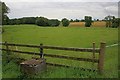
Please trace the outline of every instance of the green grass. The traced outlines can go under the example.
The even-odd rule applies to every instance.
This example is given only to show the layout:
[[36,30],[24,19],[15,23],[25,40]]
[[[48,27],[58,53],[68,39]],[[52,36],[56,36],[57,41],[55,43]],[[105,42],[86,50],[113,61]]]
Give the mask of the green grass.
[[[41,43],[43,43],[45,45],[59,46],[68,47],[78,47],[87,48],[92,47],[92,43],[94,42],[96,43],[96,47],[98,47],[100,46],[100,42],[106,42],[108,46],[109,45],[113,44],[118,42],[118,29],[114,28],[93,28],[86,28],[74,27],[76,28],[70,27],[41,27],[34,25],[6,25],[8,26],[3,26],[5,32],[3,33],[2,38],[3,42],[6,41],[12,43],[32,44],[38,45]],[[105,71],[104,75],[101,76],[96,74],[97,73],[91,73],[91,77],[88,72],[84,72],[80,71],[71,69],[61,68],[55,68],[45,73],[41,76],[42,78],[47,77],[52,78],[50,77],[63,78],[67,78],[65,77],[74,78],[74,77],[79,78],[94,77],[100,78],[98,77],[109,78],[114,78],[118,77],[117,67],[118,65],[118,47],[116,46],[117,47],[112,47],[106,48],[105,59],[105,66],[104,64]],[[69,60],[63,59],[59,59],[55,58],[45,57],[47,60],[47,62],[57,63],[69,65],[73,66],[77,66],[89,68],[93,68],[92,67],[91,63],[86,62]],[[44,53],[53,54],[70,56],[81,57],[92,57],[92,53],[73,52],[69,51],[50,50],[44,50]],[[18,47],[19,50],[23,50],[28,51],[38,52],[40,50],[36,49]],[[29,55],[23,54],[25,55],[18,54],[16,55],[24,58],[29,59],[34,55]],[[38,76],[33,76],[36,77],[40,77]],[[15,47],[12,48],[15,49]],[[84,75],[80,75],[83,74],[84,73]],[[53,73],[50,73],[51,72]],[[66,75],[67,73],[67,76]],[[88,75],[90,76],[87,76]]]
[[38,44],[38,46],[41,42],[42,43],[46,45],[64,46],[69,47],[90,47],[92,46],[92,42],[96,42],[97,46],[99,46],[100,41],[107,42],[107,44],[114,44],[112,43],[117,42],[118,33],[117,29],[105,28],[75,28],[59,27],[40,27],[33,25],[18,25],[12,26],[14,25],[10,26],[12,25],[9,26],[4,26],[5,30],[5,31],[3,35],[3,41],[6,41],[16,43]]

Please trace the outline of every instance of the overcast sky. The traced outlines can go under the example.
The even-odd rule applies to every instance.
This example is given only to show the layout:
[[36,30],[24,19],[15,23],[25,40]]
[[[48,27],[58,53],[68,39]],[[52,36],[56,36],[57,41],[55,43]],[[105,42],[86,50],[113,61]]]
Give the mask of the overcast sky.
[[93,17],[95,19],[100,18],[98,19],[103,19],[104,17],[108,15],[112,15],[118,17],[118,1],[120,0],[104,0],[104,2],[102,2],[99,0],[83,0],[85,1],[81,0],[1,0],[4,1],[6,4],[10,9],[10,13],[8,14],[9,18],[13,18],[30,17],[43,16],[48,18],[51,19],[61,19],[65,17],[69,19],[81,19],[88,15]]

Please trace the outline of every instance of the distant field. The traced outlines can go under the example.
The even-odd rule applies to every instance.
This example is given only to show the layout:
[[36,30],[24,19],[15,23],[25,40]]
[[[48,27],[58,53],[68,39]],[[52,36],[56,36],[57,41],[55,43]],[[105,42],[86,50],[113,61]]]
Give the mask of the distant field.
[[[59,46],[68,47],[78,47],[87,48],[92,47],[92,42],[94,42],[96,43],[96,47],[98,47],[100,46],[100,42],[106,42],[108,46],[109,45],[113,44],[118,42],[118,29],[114,28],[104,28],[106,27],[100,28],[93,27],[89,28],[77,27],[72,28],[70,27],[41,27],[34,25],[6,25],[8,26],[3,26],[4,30],[3,37],[2,35],[2,40],[3,42],[6,41],[10,43],[14,43],[31,44],[40,45],[40,43],[43,43],[45,45]],[[102,76],[91,76],[94,77],[113,78],[118,77],[117,67],[118,65],[118,48],[119,47],[116,46],[112,47],[106,48],[105,59],[105,67],[104,65],[105,70],[105,74]],[[55,78],[53,77],[60,78],[58,77],[66,78],[66,72],[64,71],[67,71],[67,77],[73,78],[77,77],[75,78],[82,77],[78,74],[82,73],[77,71],[79,70],[73,70],[65,69],[59,70],[59,68],[57,69],[52,69],[53,72],[49,74],[42,76],[45,77],[51,77]],[[55,58],[45,57],[47,60],[47,62],[57,63],[62,64],[82,67],[91,68],[91,63],[84,62],[80,61],[74,61],[63,59],[59,59]],[[76,52],[65,51],[53,50],[44,50],[45,53],[52,54],[63,55],[67,56],[88,57],[92,58],[92,54],[88,53]],[[18,50],[23,50],[28,51],[39,52],[39,49],[35,49],[18,47]],[[18,55],[20,56],[27,59],[29,59],[33,56],[25,55]],[[8,76],[10,75],[4,75],[4,77]],[[78,75],[74,74],[77,72]],[[10,71],[11,75],[13,74]],[[83,72],[85,74],[87,74],[87,73]]]
[[[103,21],[95,21],[97,22],[93,22],[91,26],[92,27],[105,27],[106,25],[107,24]],[[70,25],[70,27],[85,27],[85,22],[71,22]]]

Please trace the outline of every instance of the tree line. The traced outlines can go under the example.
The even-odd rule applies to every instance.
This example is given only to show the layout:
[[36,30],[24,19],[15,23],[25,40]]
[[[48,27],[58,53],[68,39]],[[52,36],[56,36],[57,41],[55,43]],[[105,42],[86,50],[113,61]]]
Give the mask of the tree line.
[[2,22],[4,22],[3,25],[13,25],[26,24],[35,24],[39,26],[50,26],[55,27],[60,25],[61,22],[63,26],[69,26],[70,23],[68,19],[67,18],[63,18],[61,21],[57,19],[50,19],[43,17],[22,17],[24,18],[20,18],[16,19],[18,18],[12,19],[7,18]]
[[[12,25],[27,24],[35,24],[39,26],[45,26],[43,27],[47,26],[56,27],[60,25],[61,22],[62,24],[62,25],[66,27],[69,26],[70,22],[71,22],[73,21],[66,19],[68,18],[63,18],[61,21],[57,19],[50,19],[43,17],[26,17],[15,19],[17,18],[13,19],[10,19],[5,15],[4,14],[3,25]],[[116,28],[120,26],[120,18],[116,18],[113,16],[109,16],[111,15],[107,16],[101,21],[105,21],[106,23],[106,27]],[[82,21],[78,20],[72,22],[85,22],[85,27],[90,27],[91,26],[94,21],[95,23],[94,19],[93,21],[91,16],[85,16],[83,20]],[[96,21],[98,21],[97,19]]]

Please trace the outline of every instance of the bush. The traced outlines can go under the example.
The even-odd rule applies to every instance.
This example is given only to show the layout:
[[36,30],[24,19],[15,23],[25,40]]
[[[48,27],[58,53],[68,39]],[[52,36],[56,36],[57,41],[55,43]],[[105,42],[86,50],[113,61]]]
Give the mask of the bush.
[[62,25],[66,27],[67,25],[68,27],[70,23],[68,19],[64,18],[63,20],[62,18]]

